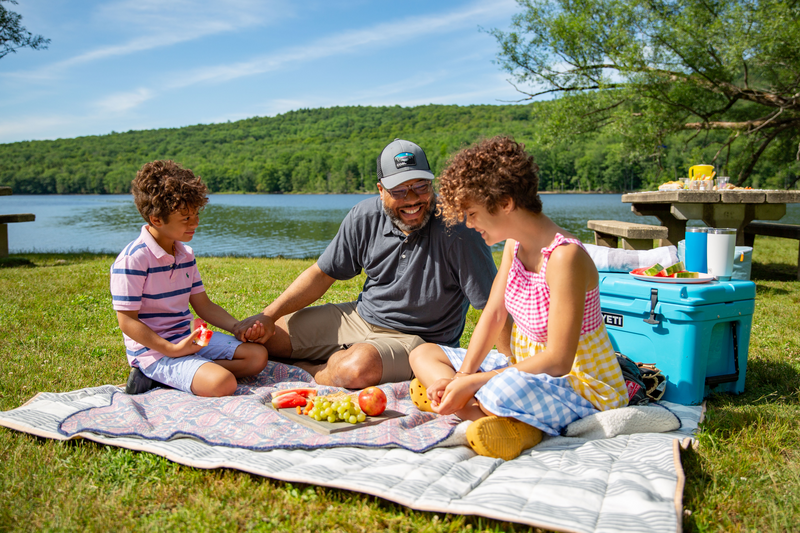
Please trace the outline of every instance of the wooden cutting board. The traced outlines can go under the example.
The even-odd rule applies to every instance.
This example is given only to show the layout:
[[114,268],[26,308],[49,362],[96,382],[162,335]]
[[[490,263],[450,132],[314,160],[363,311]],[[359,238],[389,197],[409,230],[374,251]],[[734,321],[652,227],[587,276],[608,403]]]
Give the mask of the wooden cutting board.
[[397,411],[387,409],[380,416],[369,416],[365,421],[354,424],[347,422],[336,422],[332,423],[325,421],[318,421],[313,418],[306,415],[297,414],[296,408],[275,409],[271,404],[266,404],[268,408],[275,410],[282,416],[287,419],[298,423],[319,433],[328,435],[378,424],[386,420],[406,416],[405,414]]

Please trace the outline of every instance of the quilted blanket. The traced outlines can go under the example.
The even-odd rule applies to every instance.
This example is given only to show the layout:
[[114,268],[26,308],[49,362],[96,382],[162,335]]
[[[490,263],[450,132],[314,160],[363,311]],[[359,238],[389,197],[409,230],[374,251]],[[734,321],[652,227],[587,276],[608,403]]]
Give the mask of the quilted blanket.
[[701,408],[667,403],[645,408],[626,408],[585,418],[568,427],[564,437],[549,437],[511,462],[477,456],[464,442],[465,425],[454,418],[418,412],[408,397],[408,382],[383,386],[392,408],[406,415],[377,425],[325,436],[285,420],[265,406],[274,390],[309,383],[312,378],[297,368],[272,363],[258,378],[241,383],[234,397],[207,400],[173,390],[158,390],[132,398],[116,387],[108,385],[64,393],[41,393],[19,408],[0,413],[0,425],[39,436],[61,440],[83,438],[110,445],[158,454],[181,464],[201,468],[231,468],[284,481],[307,483],[356,491],[381,497],[418,510],[477,515],[561,531],[632,531],[673,532],[681,530],[683,478],[679,454],[680,447],[688,445],[701,417]]

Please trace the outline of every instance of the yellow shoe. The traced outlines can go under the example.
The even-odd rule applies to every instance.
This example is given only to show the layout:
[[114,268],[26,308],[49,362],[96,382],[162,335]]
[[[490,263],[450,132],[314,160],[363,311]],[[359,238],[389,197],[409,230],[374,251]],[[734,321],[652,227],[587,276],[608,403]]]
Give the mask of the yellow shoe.
[[508,461],[517,457],[524,450],[534,446],[540,442],[542,438],[541,430],[512,418],[492,416],[488,416],[473,422],[467,427],[466,435],[471,448],[479,455],[495,458],[499,458]]
[[421,411],[432,412],[431,406],[427,396],[427,390],[416,377],[410,382],[410,396],[415,406]]

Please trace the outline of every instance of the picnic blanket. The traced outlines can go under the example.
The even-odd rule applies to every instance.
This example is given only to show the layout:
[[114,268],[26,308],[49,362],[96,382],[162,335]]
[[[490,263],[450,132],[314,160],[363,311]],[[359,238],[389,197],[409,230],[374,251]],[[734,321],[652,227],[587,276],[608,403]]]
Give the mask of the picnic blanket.
[[165,388],[134,397],[124,394],[119,387],[108,385],[64,393],[40,393],[21,407],[0,413],[0,425],[43,437],[62,440],[85,438],[104,444],[158,454],[179,463],[200,468],[231,468],[280,480],[332,487],[376,495],[417,510],[476,515],[562,531],[634,531],[673,532],[681,530],[683,477],[678,450],[688,445],[701,417],[701,407],[664,403],[643,407],[630,407],[593,415],[569,425],[563,437],[549,437],[511,462],[477,456],[465,443],[466,422],[417,411],[408,396],[408,382],[381,386],[389,399],[389,407],[406,415],[377,425],[325,436],[288,421],[266,406],[274,390],[313,383],[309,375],[294,367],[272,363],[256,378],[242,381],[233,398],[201,398]]

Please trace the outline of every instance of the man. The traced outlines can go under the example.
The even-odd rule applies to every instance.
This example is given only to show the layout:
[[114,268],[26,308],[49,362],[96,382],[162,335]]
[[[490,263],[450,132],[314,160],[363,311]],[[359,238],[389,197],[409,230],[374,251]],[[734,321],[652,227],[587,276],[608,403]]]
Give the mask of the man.
[[[241,322],[234,334],[245,340],[249,328],[257,320],[264,324],[266,335],[255,340],[265,343],[270,357],[284,360],[309,371],[318,383],[355,389],[387,382],[403,381],[413,378],[407,355],[413,348],[428,341],[458,347],[469,305],[482,310],[487,301],[496,270],[490,251],[478,234],[462,225],[447,229],[436,213],[436,196],[433,190],[434,177],[423,150],[412,142],[396,139],[383,149],[377,160],[377,170],[379,197],[365,200],[356,205],[344,219],[337,234],[315,264],[302,273],[277,299],[260,313]],[[352,279],[364,269],[367,278],[357,302],[306,307],[322,296],[336,280]]]

